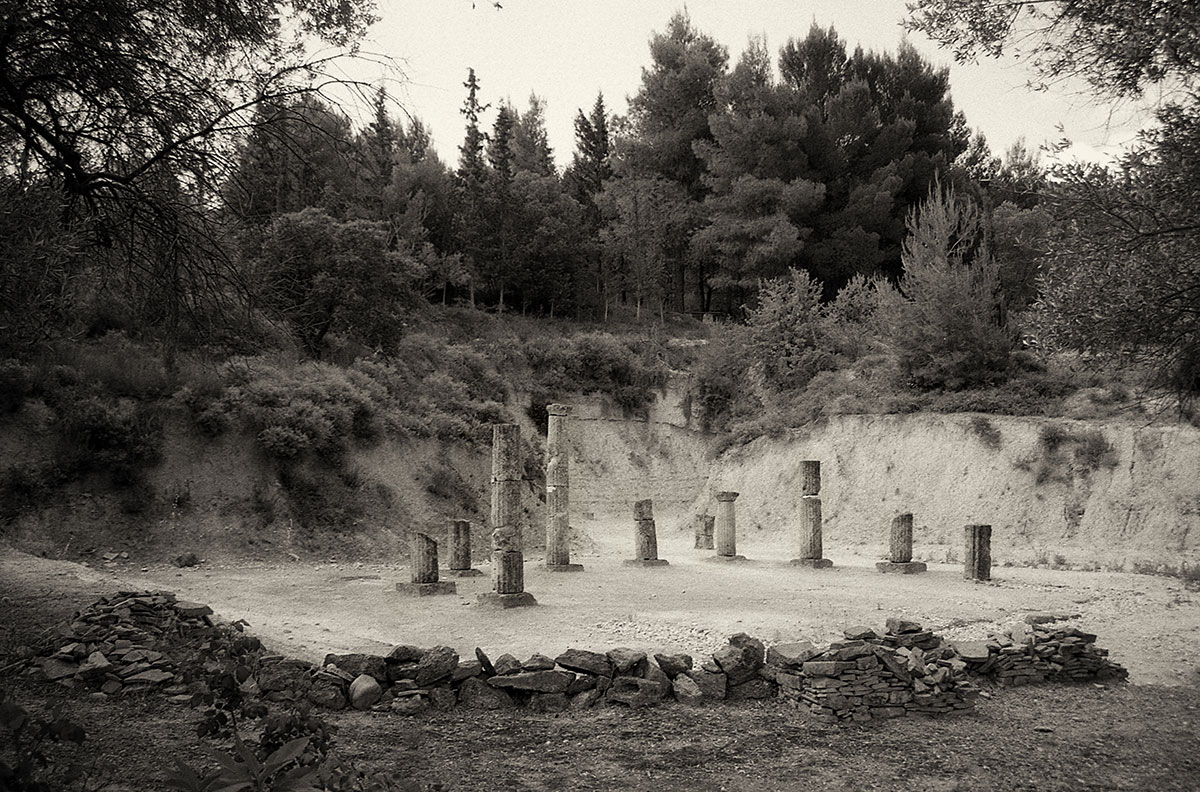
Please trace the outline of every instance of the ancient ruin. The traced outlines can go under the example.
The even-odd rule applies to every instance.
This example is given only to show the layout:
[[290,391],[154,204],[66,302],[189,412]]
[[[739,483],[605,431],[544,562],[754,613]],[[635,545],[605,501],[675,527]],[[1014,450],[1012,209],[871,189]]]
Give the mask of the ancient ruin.
[[421,596],[450,594],[456,593],[456,584],[451,581],[439,581],[437,542],[424,533],[413,533],[410,540],[410,553],[411,583],[397,583],[396,588],[398,592]]
[[583,565],[570,562],[569,489],[569,463],[568,420],[570,407],[560,404],[551,404],[547,406],[548,420],[546,458],[546,568],[551,571],[583,571]]
[[968,580],[987,581],[991,579],[991,552],[990,548],[991,530],[991,525],[971,524],[964,527],[964,578]]
[[515,424],[495,424],[493,430],[491,493],[492,565],[493,591],[478,594],[478,601],[483,604],[506,608],[536,605],[536,599],[524,590],[523,519],[521,500],[523,481],[523,464],[519,426]]
[[706,549],[710,550],[714,549],[714,539],[715,517],[707,514],[698,514],[693,516],[693,524],[695,537],[694,544],[694,549]]
[[924,572],[928,569],[925,563],[912,561],[913,514],[909,513],[903,513],[893,518],[890,531],[890,561],[876,562],[876,568],[881,572],[888,573],[911,574]]
[[651,499],[638,500],[634,505],[635,541],[635,558],[623,561],[626,566],[658,567],[668,565],[668,561],[658,558],[656,528],[653,516],[653,503]]
[[449,574],[459,577],[469,577],[482,576],[482,571],[472,567],[471,529],[471,521],[458,519],[452,522],[448,532],[450,549]]
[[711,561],[745,561],[745,557],[736,553],[736,524],[734,503],[740,493],[729,491],[722,491],[715,494],[717,502],[717,512],[714,523],[714,534],[716,554],[705,559]]
[[801,498],[800,519],[797,537],[797,557],[790,562],[794,565],[818,569],[832,567],[832,561],[823,557],[822,522],[821,500],[819,494],[821,485],[820,462],[815,460],[806,460],[801,462]]

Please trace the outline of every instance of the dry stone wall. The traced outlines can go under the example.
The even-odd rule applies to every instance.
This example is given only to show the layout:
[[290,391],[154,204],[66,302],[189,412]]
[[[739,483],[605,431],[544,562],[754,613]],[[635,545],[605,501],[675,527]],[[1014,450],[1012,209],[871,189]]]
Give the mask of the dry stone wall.
[[804,643],[767,645],[744,632],[730,637],[726,646],[698,661],[686,654],[652,654],[628,647],[599,652],[573,647],[555,656],[536,653],[524,660],[505,653],[493,659],[480,649],[464,659],[451,647],[395,646],[387,655],[329,654],[319,666],[264,652],[257,640],[232,626],[213,626],[208,606],[178,601],[170,593],[124,592],[85,608],[44,646],[28,652],[27,673],[70,687],[82,687],[104,697],[159,689],[178,704],[193,704],[207,693],[205,677],[197,672],[197,647],[235,657],[248,671],[241,680],[240,693],[274,702],[305,703],[328,709],[351,708],[407,714],[461,707],[490,710],[524,707],[543,712],[581,710],[602,704],[647,708],[672,700],[692,707],[729,701],[782,698],[828,722],[949,714],[975,707],[979,678],[1014,685],[1034,682],[1124,679],[1126,671],[1094,645],[1095,636],[1074,628],[1054,627],[1052,614],[981,641],[949,643],[914,622],[890,618],[884,630],[858,626],[845,630],[845,640],[822,647]]

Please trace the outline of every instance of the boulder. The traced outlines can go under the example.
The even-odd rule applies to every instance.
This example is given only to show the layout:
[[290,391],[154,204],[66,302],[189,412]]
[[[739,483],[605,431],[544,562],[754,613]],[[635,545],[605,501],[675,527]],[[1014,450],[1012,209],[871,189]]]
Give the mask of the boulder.
[[392,663],[415,663],[425,654],[425,650],[421,648],[409,645],[398,645],[391,650],[386,658],[387,662]]
[[763,642],[741,633],[730,638],[730,643],[713,654],[713,660],[728,677],[730,683],[735,685],[757,677],[759,669],[763,666],[765,654]]
[[523,670],[521,662],[511,654],[503,654],[494,662],[494,668],[495,674],[503,676],[519,673]]
[[475,647],[475,656],[481,667],[481,674],[486,677],[495,675],[496,671],[491,661],[481,648]]
[[573,671],[607,677],[613,676],[613,664],[606,655],[590,651],[570,648],[556,658],[556,663],[563,668]]
[[553,670],[555,666],[556,661],[542,654],[536,653],[521,665],[524,671],[532,671]]
[[[596,688],[598,678],[590,674],[578,674],[565,691],[568,696],[573,696],[584,691]],[[607,680],[610,678],[604,677],[603,679]]]
[[604,698],[604,693],[596,687],[589,690],[576,694],[570,698],[570,710],[577,711],[587,709],[593,706]]
[[366,710],[379,701],[383,694],[382,688],[374,677],[366,674],[359,674],[350,685],[348,694],[351,705],[357,710]]
[[452,674],[451,679],[452,683],[458,683],[468,678],[480,676],[482,672],[482,668],[481,663],[477,660],[462,660]]
[[320,681],[313,685],[307,695],[310,702],[319,707],[332,710],[339,710],[344,708],[347,702],[345,694],[340,686],[332,682]]
[[461,706],[474,709],[493,710],[506,709],[514,707],[513,699],[506,691],[493,687],[479,677],[472,677],[464,681],[458,693],[458,699]]
[[416,667],[413,679],[419,687],[424,687],[439,681],[450,679],[459,664],[459,657],[456,651],[449,647],[443,646],[435,646],[423,654]]
[[654,659],[658,665],[669,678],[673,680],[683,673],[693,668],[693,658],[687,654],[674,654],[670,655],[660,654],[655,654]]
[[887,632],[893,635],[921,632],[922,627],[920,623],[898,617],[889,617],[886,621],[886,626]]
[[708,700],[722,700],[726,697],[727,677],[724,673],[713,673],[702,669],[685,672],[685,676],[692,680],[699,688],[704,698]]
[[614,676],[626,675],[631,676],[639,676],[643,673],[647,660],[646,653],[627,648],[618,648],[606,652],[607,656],[612,662],[615,671]]
[[487,684],[493,687],[498,688],[547,693],[561,693],[566,691],[574,680],[575,676],[572,672],[566,671],[545,670],[495,676],[487,680]]
[[879,637],[874,628],[863,626],[856,626],[845,629],[843,634],[847,640],[873,640]]
[[686,673],[682,673],[674,678],[672,683],[676,700],[685,705],[697,706],[702,704],[705,697],[698,684]]
[[625,704],[633,708],[651,706],[660,702],[667,692],[660,682],[629,676],[619,676],[613,678],[613,683],[605,695],[608,700]]
[[642,678],[651,681],[657,682],[662,689],[664,698],[670,692],[672,683],[667,674],[655,663],[648,663],[645,670],[642,675]]
[[351,676],[355,677],[365,674],[373,677],[377,680],[385,680],[387,676],[387,661],[383,657],[374,655],[359,653],[355,654],[326,654],[322,666],[333,665]]

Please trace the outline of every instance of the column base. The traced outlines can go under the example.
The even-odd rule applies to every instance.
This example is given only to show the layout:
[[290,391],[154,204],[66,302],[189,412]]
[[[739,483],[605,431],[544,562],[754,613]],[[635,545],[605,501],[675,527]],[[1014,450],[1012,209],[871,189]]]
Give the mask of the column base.
[[484,574],[481,570],[473,568],[469,568],[467,569],[452,569],[447,571],[448,575],[462,578],[483,576]]
[[923,562],[913,562],[877,562],[875,566],[879,572],[884,573],[911,574],[921,573],[927,571],[927,565]]
[[553,564],[547,563],[544,568],[548,571],[555,572],[582,572],[585,567],[581,564],[574,563],[558,564]]
[[804,559],[791,559],[790,564],[794,566],[800,566],[815,569],[833,568],[833,561],[824,558],[816,559],[806,558]]
[[424,596],[456,594],[456,584],[451,581],[440,581],[429,583],[396,583],[396,590],[401,593],[416,596]]
[[714,555],[705,558],[704,560],[708,562],[726,563],[737,562],[744,562],[748,560],[744,555],[734,555],[730,556]]
[[533,595],[527,592],[522,592],[510,594],[499,594],[495,592],[484,592],[477,595],[477,604],[497,609],[506,609],[519,607],[534,606],[538,604]]
[[649,567],[660,567],[669,565],[669,561],[662,559],[629,559],[622,562],[624,566]]

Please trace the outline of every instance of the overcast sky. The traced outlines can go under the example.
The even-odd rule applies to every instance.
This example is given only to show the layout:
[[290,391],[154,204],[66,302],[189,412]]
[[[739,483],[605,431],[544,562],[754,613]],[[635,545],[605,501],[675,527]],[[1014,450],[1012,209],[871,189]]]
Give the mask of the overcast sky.
[[[481,100],[494,106],[484,119],[490,128],[496,103],[507,98],[523,111],[532,92],[545,100],[548,133],[560,168],[569,162],[574,146],[573,120],[579,107],[588,109],[601,91],[611,112],[625,114],[628,100],[639,89],[642,68],[650,65],[648,42],[654,32],[664,30],[672,14],[685,6],[676,0],[502,0],[503,9],[497,10],[487,0],[429,0],[378,0],[381,21],[372,29],[364,48],[398,59],[406,79],[389,87],[404,108],[432,128],[435,146],[446,164],[456,166],[465,123],[459,112],[465,97],[463,84],[469,67],[474,67],[481,85]],[[952,95],[956,108],[964,112],[970,126],[983,131],[995,153],[1001,153],[1022,136],[1033,147],[1062,138],[1059,123],[1081,157],[1095,158],[1130,140],[1147,115],[1128,107],[1115,112],[1087,97],[1064,90],[1036,94],[1025,87],[1031,75],[1017,63],[989,61],[976,65],[959,65],[923,37],[915,35],[909,39],[932,63],[951,66]],[[793,37],[803,38],[814,20],[823,27],[832,24],[848,46],[894,52],[904,33],[899,24],[905,13],[904,0],[692,0],[685,4],[695,27],[728,47],[732,66],[752,35],[765,35],[772,53]],[[357,75],[372,81],[383,72]]]

